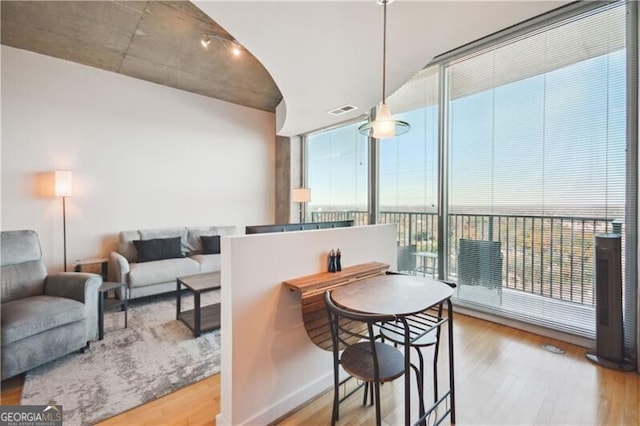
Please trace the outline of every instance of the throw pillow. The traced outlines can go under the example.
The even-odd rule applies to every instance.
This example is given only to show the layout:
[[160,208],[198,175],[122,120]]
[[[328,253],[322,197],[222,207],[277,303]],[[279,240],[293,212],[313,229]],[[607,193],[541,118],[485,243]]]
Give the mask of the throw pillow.
[[169,238],[143,240],[134,240],[133,242],[137,251],[138,262],[147,262],[151,261],[175,258],[180,258],[184,257],[181,248],[181,237],[175,237]]
[[202,236],[200,237],[204,254],[220,254],[220,235],[215,236]]

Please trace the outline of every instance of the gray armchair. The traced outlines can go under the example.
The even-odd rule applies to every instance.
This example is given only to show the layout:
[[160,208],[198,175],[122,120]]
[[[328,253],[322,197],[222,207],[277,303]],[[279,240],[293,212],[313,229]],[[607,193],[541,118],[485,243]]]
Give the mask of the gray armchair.
[[84,273],[63,273],[48,275],[42,258],[41,249],[37,233],[30,230],[2,231],[1,236],[1,378],[6,379],[75,351],[88,347],[89,341],[98,339],[98,289],[103,281],[100,275]]

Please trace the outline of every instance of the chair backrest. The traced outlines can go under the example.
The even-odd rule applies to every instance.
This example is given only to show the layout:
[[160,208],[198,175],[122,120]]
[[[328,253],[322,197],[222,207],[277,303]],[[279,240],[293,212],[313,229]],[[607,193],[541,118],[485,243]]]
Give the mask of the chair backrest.
[[[324,296],[329,322],[329,326],[332,336],[334,352],[342,350],[349,346],[364,340],[374,342],[377,336],[374,332],[374,324],[382,322],[395,320],[395,316],[391,315],[379,315],[360,313],[343,309],[335,304],[331,297],[331,292],[327,289]],[[371,351],[375,352],[374,347]]]
[[491,288],[502,286],[502,266],[501,243],[496,241],[459,239],[458,267],[458,283],[468,285],[480,285]]
[[46,268],[42,259],[41,248],[37,233],[32,230],[20,230],[18,231],[2,231],[1,236],[1,302],[5,303],[17,299],[44,294],[44,284],[47,274]]

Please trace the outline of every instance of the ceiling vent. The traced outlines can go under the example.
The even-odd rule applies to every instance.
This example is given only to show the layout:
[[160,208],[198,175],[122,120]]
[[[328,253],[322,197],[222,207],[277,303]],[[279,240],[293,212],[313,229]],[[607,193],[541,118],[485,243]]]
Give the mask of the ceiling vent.
[[329,111],[328,113],[335,116],[338,116],[357,109],[358,108],[352,105],[348,104],[347,104]]

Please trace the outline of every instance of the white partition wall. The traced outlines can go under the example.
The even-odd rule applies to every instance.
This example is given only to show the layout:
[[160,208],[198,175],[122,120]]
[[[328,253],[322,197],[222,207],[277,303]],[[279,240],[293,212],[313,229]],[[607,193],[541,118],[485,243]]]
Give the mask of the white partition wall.
[[[332,383],[332,354],[314,345],[308,337],[303,324],[299,294],[284,289],[281,282],[285,280],[326,271],[327,254],[330,249],[341,249],[343,267],[373,261],[388,263],[394,270],[396,265],[396,224],[239,236],[223,238],[222,251],[221,411],[217,418],[218,425],[263,425],[272,422],[328,388]],[[318,419],[319,423],[328,423],[331,419]]]

